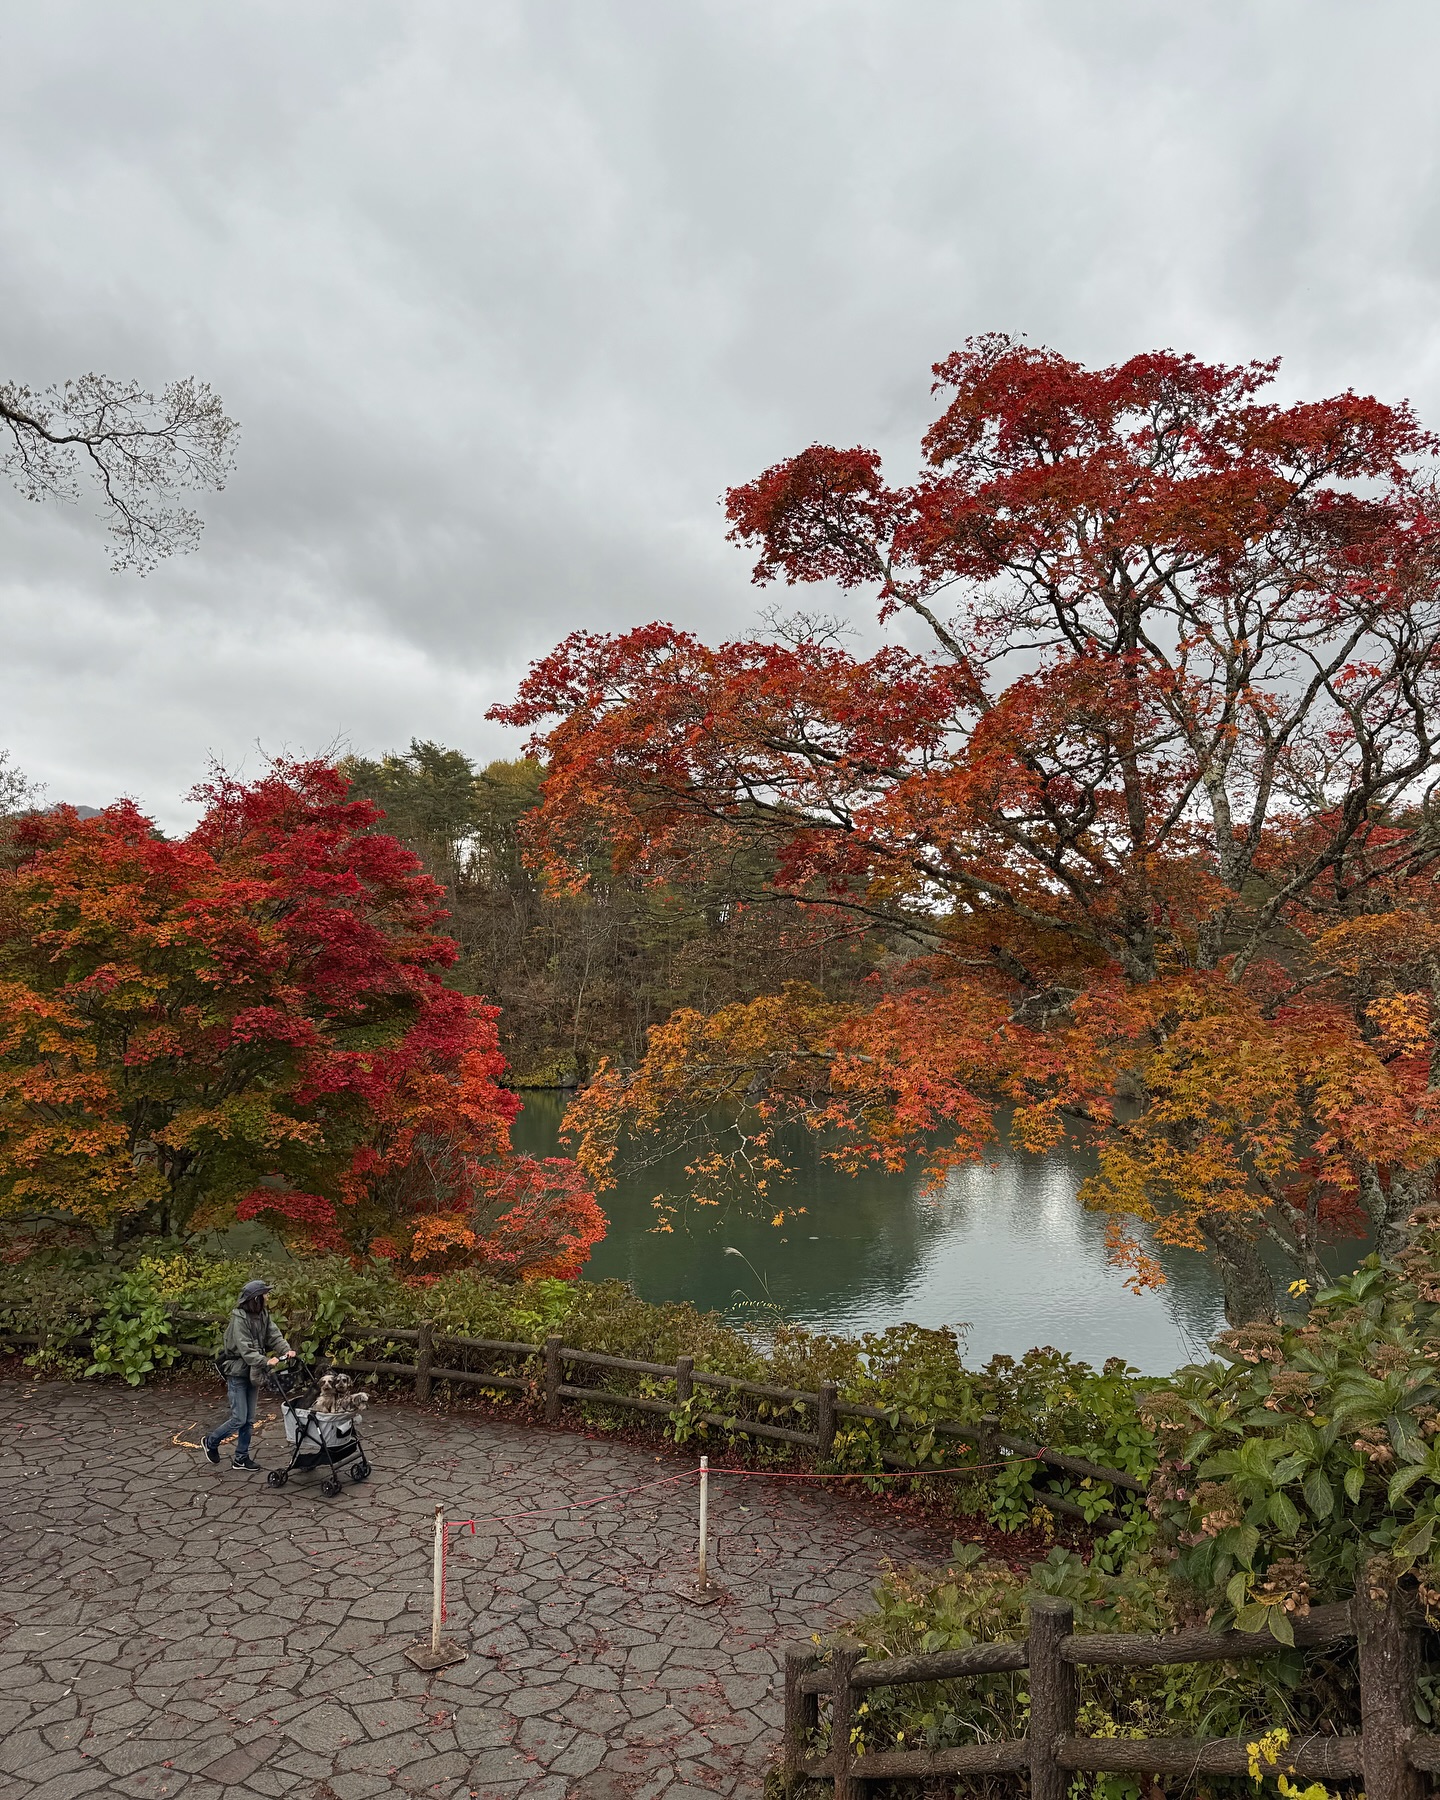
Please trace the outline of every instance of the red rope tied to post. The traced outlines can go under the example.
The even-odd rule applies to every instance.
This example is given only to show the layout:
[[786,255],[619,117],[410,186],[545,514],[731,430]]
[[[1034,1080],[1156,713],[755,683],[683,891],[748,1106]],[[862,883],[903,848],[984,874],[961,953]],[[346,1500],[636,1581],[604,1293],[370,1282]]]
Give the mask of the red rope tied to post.
[[442,1519],[441,1546],[441,1617],[442,1623],[448,1616],[446,1594],[448,1555],[448,1539],[450,1529],[454,1528],[462,1531],[468,1527],[474,1536],[474,1520],[456,1521],[447,1521]]
[[569,1502],[559,1506],[535,1509],[452,1522],[458,1526],[469,1526],[472,1530],[480,1524],[505,1523],[513,1520],[591,1508],[633,1493],[648,1491],[694,1478],[699,1474],[698,1467],[654,1482],[628,1487],[595,1497]]

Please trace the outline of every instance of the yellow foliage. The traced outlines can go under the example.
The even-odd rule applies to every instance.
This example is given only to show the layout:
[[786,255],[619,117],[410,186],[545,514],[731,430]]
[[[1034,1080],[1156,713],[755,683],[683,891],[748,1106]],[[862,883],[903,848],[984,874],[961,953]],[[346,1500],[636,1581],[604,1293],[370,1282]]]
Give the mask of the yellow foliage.
[[1289,1744],[1291,1734],[1284,1728],[1276,1728],[1255,1742],[1246,1744],[1249,1777],[1259,1786],[1267,1775],[1273,1773],[1279,1793],[1287,1800],[1339,1800],[1323,1783],[1315,1782],[1303,1788],[1292,1780],[1293,1768],[1279,1769],[1280,1757]]

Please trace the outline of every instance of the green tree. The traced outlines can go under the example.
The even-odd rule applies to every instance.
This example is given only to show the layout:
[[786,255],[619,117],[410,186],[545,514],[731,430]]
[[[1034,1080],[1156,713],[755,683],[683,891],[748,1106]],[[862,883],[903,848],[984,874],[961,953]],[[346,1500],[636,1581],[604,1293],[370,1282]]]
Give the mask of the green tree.
[[541,801],[545,769],[536,760],[495,761],[480,769],[461,752],[416,739],[407,750],[344,763],[354,793],[376,801],[386,815],[380,828],[409,844],[448,891],[452,927],[462,953],[449,979],[468,993],[484,996],[500,1006],[502,1042],[520,1085],[583,1080],[602,1055],[632,1064],[643,1054],[648,1030],[682,1005],[709,1009],[793,976],[826,991],[851,992],[884,948],[875,934],[836,913],[802,917],[791,907],[766,905],[768,870],[763,853],[746,848],[689,882],[654,883],[614,866],[609,845],[598,837],[587,849],[583,879],[557,888],[526,865],[525,828]]
[[485,821],[481,782],[469,757],[427,740],[412,739],[408,751],[388,753],[378,759],[348,757],[340,765],[357,795],[373,800],[385,813],[385,830],[408,844],[425,862],[433,878],[441,881],[453,895],[464,876],[475,835]]

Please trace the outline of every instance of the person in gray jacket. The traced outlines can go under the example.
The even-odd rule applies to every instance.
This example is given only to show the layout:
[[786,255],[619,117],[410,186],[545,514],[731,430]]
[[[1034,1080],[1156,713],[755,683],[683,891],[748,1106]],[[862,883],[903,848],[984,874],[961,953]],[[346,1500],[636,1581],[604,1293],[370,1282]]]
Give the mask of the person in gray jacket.
[[231,1414],[213,1433],[201,1439],[206,1460],[215,1465],[220,1461],[220,1445],[234,1435],[237,1441],[231,1467],[238,1470],[256,1470],[259,1466],[249,1455],[260,1382],[266,1370],[294,1355],[271,1316],[265,1301],[271,1284],[259,1279],[245,1283],[225,1331],[219,1365],[225,1377]]

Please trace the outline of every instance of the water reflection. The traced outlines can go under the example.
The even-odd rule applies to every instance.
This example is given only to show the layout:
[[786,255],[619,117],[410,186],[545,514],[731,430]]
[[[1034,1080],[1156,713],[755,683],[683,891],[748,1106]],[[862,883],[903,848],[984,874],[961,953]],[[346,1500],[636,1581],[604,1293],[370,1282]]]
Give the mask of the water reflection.
[[[1118,1354],[1147,1372],[1164,1372],[1195,1357],[1223,1323],[1218,1285],[1201,1257],[1174,1250],[1160,1256],[1170,1283],[1160,1291],[1135,1297],[1105,1259],[1103,1220],[1082,1210],[1073,1196],[1090,1165],[1086,1152],[1069,1147],[1043,1157],[997,1150],[991,1163],[956,1171],[939,1196],[923,1196],[917,1176],[871,1173],[850,1181],[820,1164],[813,1142],[802,1134],[790,1147],[796,1172],[784,1199],[808,1210],[781,1229],[740,1209],[693,1208],[671,1236],[654,1234],[653,1195],[684,1192],[680,1161],[627,1178],[603,1198],[611,1229],[586,1270],[590,1279],[622,1278],[647,1300],[684,1299],[722,1312],[740,1301],[773,1304],[790,1319],[849,1333],[909,1321],[928,1326],[966,1323],[972,1359],[1048,1343],[1094,1362]],[[534,1154],[557,1154],[563,1095],[531,1093],[515,1132],[517,1146]]]

